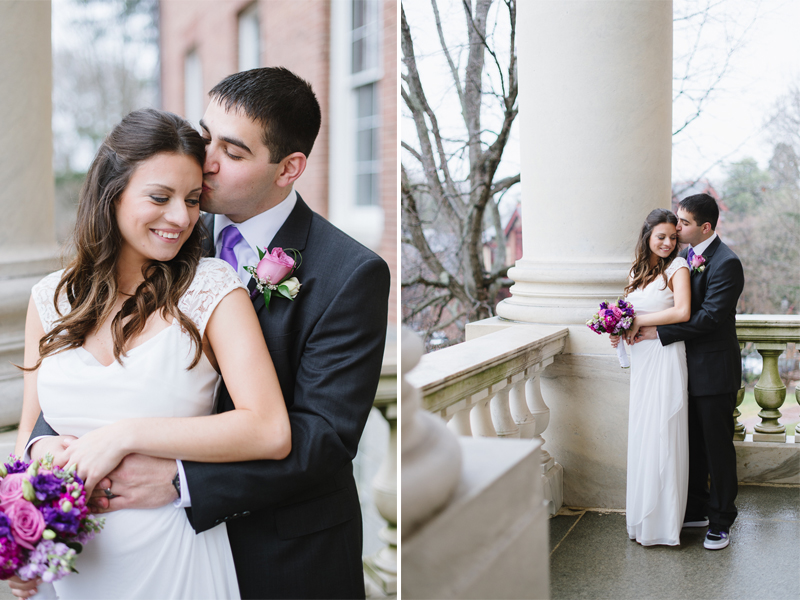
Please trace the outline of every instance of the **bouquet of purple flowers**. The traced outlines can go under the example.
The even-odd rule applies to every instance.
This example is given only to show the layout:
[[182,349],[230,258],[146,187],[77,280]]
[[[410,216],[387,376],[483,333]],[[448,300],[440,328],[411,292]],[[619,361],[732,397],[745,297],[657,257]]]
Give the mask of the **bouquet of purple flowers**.
[[[626,331],[631,328],[635,314],[633,306],[628,302],[622,299],[618,299],[613,305],[606,302],[601,302],[598,312],[590,319],[585,323],[590,329],[599,334],[607,333],[619,336],[623,336]],[[624,342],[622,338],[617,347],[617,353],[622,368],[627,368],[631,365],[624,347]]]
[[83,544],[94,537],[104,525],[104,519],[96,517],[90,513],[86,503],[86,494],[83,482],[76,474],[74,467],[65,470],[52,464],[52,456],[28,464],[12,455],[0,468],[0,579],[8,579],[15,574],[25,581],[40,577],[47,583],[58,580],[72,572],[77,572],[74,565],[77,554],[81,552]]

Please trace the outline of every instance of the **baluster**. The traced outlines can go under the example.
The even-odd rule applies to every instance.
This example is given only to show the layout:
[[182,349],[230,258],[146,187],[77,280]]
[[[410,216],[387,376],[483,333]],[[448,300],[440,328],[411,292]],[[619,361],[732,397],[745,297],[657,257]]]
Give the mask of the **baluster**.
[[[513,438],[520,438],[520,431],[512,416],[509,406],[509,391],[506,380],[492,386],[491,391],[497,391],[490,401],[490,410],[494,427],[498,437]],[[501,385],[503,387],[498,390]]]
[[520,430],[520,438],[527,439],[534,437],[535,423],[535,418],[531,413],[526,402],[525,385],[531,369],[512,377],[513,384],[509,393],[509,407],[513,418]]
[[780,377],[778,369],[778,358],[785,349],[785,343],[756,342],[755,347],[762,357],[763,361],[762,372],[754,391],[756,401],[762,409],[759,413],[762,422],[754,427],[753,441],[785,442],[786,437],[785,426],[777,421],[781,417],[780,408],[785,400],[786,388]]
[[[795,443],[800,443],[800,423],[798,423],[795,428],[795,434],[794,439]],[[796,385],[795,392],[795,397],[798,404],[800,404],[800,383]]]
[[379,540],[387,544],[375,554],[365,558],[363,562],[365,572],[380,589],[384,596],[396,595],[397,591],[397,431],[397,402],[383,404],[376,399],[375,405],[389,424],[390,432],[388,448],[378,472],[372,482],[374,501],[379,513],[388,522],[378,533]]
[[470,422],[470,409],[463,409],[454,413],[451,418],[447,423],[448,427],[454,434],[462,436],[472,436],[472,432]]
[[533,369],[533,377],[526,382],[526,396],[531,414],[534,416],[535,420],[534,437],[532,438],[541,440],[542,446],[540,450],[542,458],[542,469],[543,473],[547,472],[553,465],[555,461],[543,447],[545,441],[541,434],[545,431],[549,423],[550,411],[542,396],[540,386],[540,376],[546,367],[554,361],[550,358],[538,365]]
[[[492,419],[490,407],[491,398],[487,398],[476,403],[470,412],[471,426],[471,430],[474,437],[495,437],[497,436]],[[475,396],[484,397],[488,396],[488,388]],[[473,395],[473,400],[476,398]]]
[[[734,434],[733,439],[736,441],[741,441],[745,439],[746,432],[744,424],[738,421],[741,414],[738,407],[741,405],[745,396],[745,386],[743,380],[737,395],[737,399],[735,408],[733,412],[734,428]],[[743,350],[745,344],[740,341],[740,350]]]

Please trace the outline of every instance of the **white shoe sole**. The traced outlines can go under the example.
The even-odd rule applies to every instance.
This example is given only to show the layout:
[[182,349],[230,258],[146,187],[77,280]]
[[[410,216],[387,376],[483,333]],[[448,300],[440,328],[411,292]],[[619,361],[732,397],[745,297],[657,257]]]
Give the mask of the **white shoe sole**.
[[730,537],[726,537],[718,541],[711,541],[707,539],[704,542],[704,548],[711,550],[717,550],[722,549],[728,546],[730,542]]

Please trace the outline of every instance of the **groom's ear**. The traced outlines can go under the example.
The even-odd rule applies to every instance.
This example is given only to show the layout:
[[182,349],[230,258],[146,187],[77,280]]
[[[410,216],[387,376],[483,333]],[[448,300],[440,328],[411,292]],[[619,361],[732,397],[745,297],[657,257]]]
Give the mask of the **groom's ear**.
[[275,184],[279,187],[285,187],[291,185],[301,176],[305,169],[307,164],[307,158],[302,152],[295,152],[285,157],[279,164],[276,174]]

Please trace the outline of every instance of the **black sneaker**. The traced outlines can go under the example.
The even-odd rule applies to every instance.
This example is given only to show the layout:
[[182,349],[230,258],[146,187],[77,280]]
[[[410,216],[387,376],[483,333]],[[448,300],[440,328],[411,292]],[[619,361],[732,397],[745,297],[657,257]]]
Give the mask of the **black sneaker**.
[[717,550],[722,549],[728,546],[730,542],[730,537],[729,532],[717,527],[713,526],[709,528],[704,541],[704,548],[711,550]]
[[684,528],[704,528],[709,526],[709,521],[707,517],[691,518],[687,517],[682,526]]

